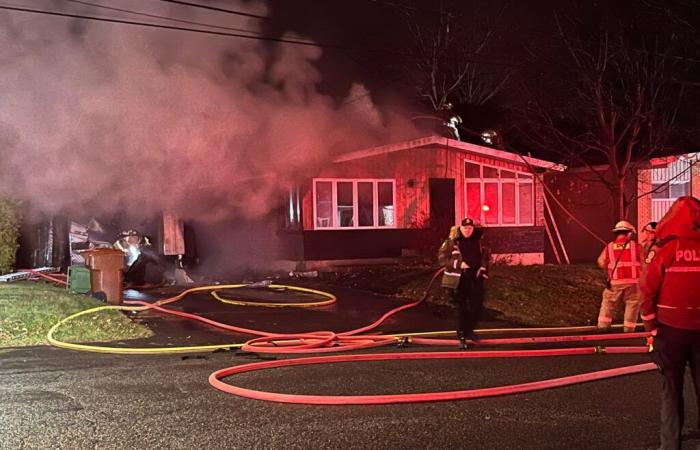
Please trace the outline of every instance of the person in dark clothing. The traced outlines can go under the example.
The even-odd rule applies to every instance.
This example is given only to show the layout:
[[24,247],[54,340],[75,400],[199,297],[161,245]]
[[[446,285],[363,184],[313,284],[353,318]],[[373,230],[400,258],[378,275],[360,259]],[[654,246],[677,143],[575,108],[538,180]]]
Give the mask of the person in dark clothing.
[[455,227],[451,230],[449,238],[444,241],[440,248],[439,257],[446,269],[443,275],[442,286],[452,290],[452,297],[458,308],[457,317],[457,333],[462,350],[468,348],[469,343],[477,340],[474,330],[483,313],[484,280],[488,278],[488,251],[482,246],[481,239],[484,230],[471,219],[466,217],[461,222],[459,227]]
[[700,404],[700,293],[698,289],[700,282],[700,200],[694,197],[686,196],[676,200],[656,228],[658,239],[647,257],[648,262],[642,272],[639,282],[641,297],[641,314],[645,328],[653,337],[652,359],[658,366],[662,377],[660,446],[661,450],[676,450],[682,448],[682,433],[685,419],[684,392],[686,367],[690,365],[690,373],[695,389],[696,403]]

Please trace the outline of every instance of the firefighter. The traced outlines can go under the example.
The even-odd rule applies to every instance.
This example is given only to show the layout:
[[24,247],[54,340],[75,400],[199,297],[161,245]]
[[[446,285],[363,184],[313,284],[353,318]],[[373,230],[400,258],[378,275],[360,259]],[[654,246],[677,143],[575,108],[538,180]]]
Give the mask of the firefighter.
[[657,227],[658,240],[654,251],[640,278],[641,311],[645,329],[654,335],[652,357],[660,369],[662,376],[661,429],[661,449],[681,449],[681,434],[684,417],[683,388],[686,363],[690,365],[697,401],[700,406],[700,293],[697,288],[700,284],[700,200],[693,197],[681,197],[672,206]]
[[607,274],[605,288],[602,295],[602,299],[597,326],[601,330],[610,330],[616,308],[620,301],[625,303],[624,322],[624,332],[634,332],[639,314],[640,304],[637,285],[640,272],[640,261],[641,253],[638,243],[631,237],[635,231],[633,225],[626,221],[619,221],[612,230],[615,235],[615,239],[606,245],[598,258],[597,263]]
[[[131,230],[126,230],[121,232],[118,240],[114,243],[113,247],[125,253],[126,257],[126,266],[131,267],[137,260],[141,252],[142,245],[144,245],[143,238],[140,233],[133,229]],[[147,241],[147,246],[151,243]]]
[[439,258],[445,269],[441,285],[451,291],[452,299],[457,305],[457,333],[461,349],[468,349],[468,340],[473,343],[477,338],[473,331],[483,312],[484,280],[488,278],[488,267],[489,251],[483,247],[481,240],[484,231],[472,218],[464,218],[458,227],[452,227],[449,236],[440,247]]

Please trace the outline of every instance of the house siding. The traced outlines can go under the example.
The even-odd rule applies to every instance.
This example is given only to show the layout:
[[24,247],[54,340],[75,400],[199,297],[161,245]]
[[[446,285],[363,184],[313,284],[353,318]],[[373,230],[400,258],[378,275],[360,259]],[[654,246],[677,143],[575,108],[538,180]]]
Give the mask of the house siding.
[[652,180],[651,173],[652,169],[640,169],[638,172],[637,195],[637,209],[638,213],[637,218],[637,229],[641,230],[643,226],[651,221],[652,211],[652,200],[651,195],[644,195],[652,191]]
[[[637,209],[638,213],[637,220],[637,226],[639,230],[652,220],[652,196],[649,194],[653,188],[652,179],[652,168],[638,169],[637,198]],[[690,186],[690,194],[696,198],[700,198],[700,165],[696,162],[690,168],[691,173]],[[668,163],[673,162],[674,159],[666,159]],[[665,159],[660,158],[661,162]]]
[[[434,252],[437,258],[437,250],[446,235],[434,234],[418,229],[394,229],[390,230],[365,230],[309,231],[303,233],[305,260],[328,260],[397,257],[403,256],[406,250],[421,247]],[[494,227],[486,228],[483,243],[495,254],[523,254],[542,253],[545,241],[544,227]]]
[[[465,153],[436,146],[429,146],[338,163],[323,169],[315,178],[387,178],[396,180],[396,229],[423,229],[429,227],[429,178],[449,178],[455,180],[455,223],[465,215],[463,198],[465,186],[463,163],[467,160],[496,167],[524,172],[529,172],[526,166]],[[313,205],[313,190],[310,182],[304,187],[303,206],[303,224],[305,230],[314,230]],[[543,188],[535,180],[535,225],[544,226]],[[351,230],[356,233],[361,230]]]
[[[549,189],[571,214],[583,223],[603,240],[611,240],[613,236],[611,230],[619,218],[615,216],[613,201],[610,191],[600,179],[589,170],[575,169],[566,172],[546,175],[545,180]],[[560,207],[550,200],[551,208],[570,261],[576,263],[589,263],[594,262],[602,249],[604,245],[583,229]],[[628,198],[632,198],[637,192],[637,176],[631,176],[626,180],[625,192]],[[627,219],[633,223],[637,222],[637,202],[632,202]]]

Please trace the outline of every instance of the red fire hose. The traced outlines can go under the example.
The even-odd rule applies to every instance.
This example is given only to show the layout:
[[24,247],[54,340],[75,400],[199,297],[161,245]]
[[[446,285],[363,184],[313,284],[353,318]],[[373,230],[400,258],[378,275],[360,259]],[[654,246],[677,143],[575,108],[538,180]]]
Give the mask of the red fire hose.
[[[359,354],[311,357],[254,363],[222,369],[210,375],[209,380],[210,384],[221,391],[249,398],[286,403],[321,404],[380,404],[456,400],[495,396],[534,391],[653,370],[656,366],[651,363],[622,367],[552,379],[505,386],[457,391],[407,394],[336,396],[285,394],[253,390],[227,384],[220,380],[226,377],[245,372],[289,366],[359,361],[436,359],[557,356],[603,353],[647,353],[648,347],[587,347],[556,349],[490,351]],[[369,325],[345,332],[320,331],[296,334],[279,334],[229,325],[193,314],[166,308],[161,306],[183,298],[183,294],[160,301],[154,304],[140,301],[126,301],[130,305],[136,305],[197,321],[226,330],[258,336],[243,345],[242,350],[264,353],[280,353],[287,354],[335,352],[370,348],[393,344],[398,341],[396,336],[361,334],[377,327],[392,315],[419,304],[426,298],[430,288],[442,271],[437,271],[431,280],[425,295],[419,300],[394,308]],[[565,342],[602,341],[647,337],[647,333],[616,334],[506,338],[478,340],[477,345],[502,345]],[[428,345],[456,345],[457,341],[453,339],[436,339],[408,337],[407,342]],[[41,274],[36,274],[55,282],[63,282]]]
[[[389,317],[399,312],[420,304],[427,296],[430,288],[442,271],[438,270],[432,277],[425,294],[418,300],[392,309],[370,324],[357,329],[339,333],[328,331],[320,331],[297,334],[282,334],[244,328],[222,323],[193,314],[165,308],[159,305],[171,303],[175,298],[179,300],[180,296],[162,300],[154,304],[141,301],[125,301],[124,304],[142,306],[162,312],[198,321],[219,328],[245,334],[253,335],[259,337],[244,343],[242,350],[254,352],[295,354],[302,353],[322,353],[366,349],[396,343],[396,338],[392,336],[372,335],[355,336],[361,333],[369,331],[379,326]],[[213,285],[212,290],[218,288]]]
[[[252,363],[218,370],[210,375],[209,383],[218,390],[243,397],[274,402],[323,405],[378,404],[425,402],[482,398],[528,392],[564,386],[653,370],[656,366],[652,363],[647,363],[592,372],[539,381],[496,387],[454,391],[404,394],[369,395],[348,396],[340,395],[308,395],[276,393],[244,388],[224,383],[221,378],[252,371],[292,366],[346,362],[397,360],[482,358],[507,357],[531,357],[577,355],[599,353],[599,348],[570,348],[565,349],[491,351],[398,353],[339,355],[290,359]],[[606,349],[606,353],[647,353],[646,347],[614,347]]]
[[[484,345],[508,345],[512,344],[545,343],[576,342],[616,340],[621,340],[635,338],[642,338],[646,337],[650,334],[646,332],[637,332],[635,333],[599,334],[585,335],[548,336],[530,337],[509,338],[487,339],[481,339],[475,344]],[[407,341],[411,343],[426,345],[436,345],[440,346],[457,344],[457,340],[407,337]]]
[[40,277],[52,282],[64,286],[68,284],[65,280],[55,277],[60,276],[65,276],[59,273],[55,273],[50,275],[37,271],[33,269],[19,269],[18,272],[28,272],[35,276]]

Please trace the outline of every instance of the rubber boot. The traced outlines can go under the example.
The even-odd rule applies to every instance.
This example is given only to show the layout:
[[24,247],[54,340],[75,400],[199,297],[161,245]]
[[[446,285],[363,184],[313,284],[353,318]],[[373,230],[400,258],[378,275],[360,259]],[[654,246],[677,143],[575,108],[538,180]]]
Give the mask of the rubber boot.
[[466,334],[467,339],[470,341],[472,345],[477,344],[480,340],[480,339],[474,331],[470,331],[470,332]]

